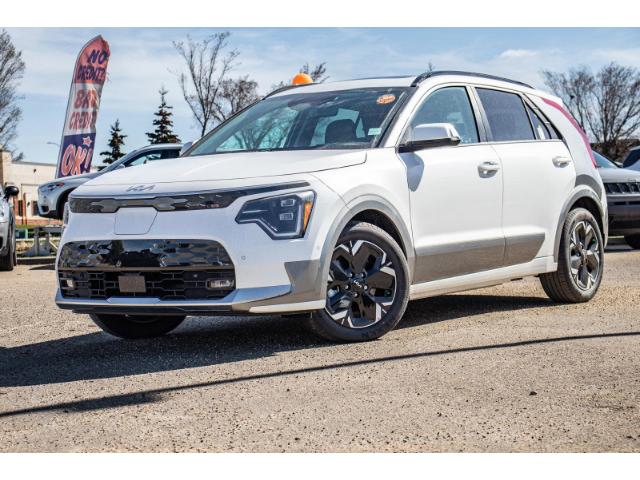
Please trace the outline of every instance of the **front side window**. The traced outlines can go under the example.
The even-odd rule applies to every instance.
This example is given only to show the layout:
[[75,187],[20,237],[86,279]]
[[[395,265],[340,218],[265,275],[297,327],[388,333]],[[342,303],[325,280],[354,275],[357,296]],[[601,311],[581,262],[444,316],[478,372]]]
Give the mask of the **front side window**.
[[215,130],[195,145],[188,155],[204,155],[230,152],[288,150],[370,148],[374,145],[406,96],[408,88],[367,88],[354,90],[294,94],[268,98],[250,107]]
[[419,108],[412,120],[410,126],[411,129],[418,125],[436,123],[450,123],[455,127],[461,139],[461,143],[477,143],[479,140],[477,126],[468,95],[465,87],[445,87],[429,95]]
[[519,95],[512,93],[491,89],[477,88],[477,92],[486,114],[488,122],[492,135],[493,141],[513,141],[534,140],[535,138],[527,112]]

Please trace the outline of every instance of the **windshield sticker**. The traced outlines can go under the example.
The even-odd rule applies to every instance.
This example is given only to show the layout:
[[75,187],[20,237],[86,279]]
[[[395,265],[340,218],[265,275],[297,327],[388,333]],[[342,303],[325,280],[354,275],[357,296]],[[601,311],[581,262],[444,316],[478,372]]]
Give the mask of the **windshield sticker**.
[[370,128],[368,131],[368,136],[379,135],[381,132],[381,128],[379,127],[375,128]]
[[378,104],[382,105],[391,103],[395,101],[397,97],[393,94],[385,94],[380,96],[379,96],[376,102]]

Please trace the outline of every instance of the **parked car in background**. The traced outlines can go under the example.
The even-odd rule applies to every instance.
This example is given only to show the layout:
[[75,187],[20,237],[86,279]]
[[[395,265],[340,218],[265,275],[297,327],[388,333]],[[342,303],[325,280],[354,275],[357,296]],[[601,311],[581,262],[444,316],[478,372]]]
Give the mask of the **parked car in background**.
[[177,327],[189,315],[249,313],[266,315],[302,313],[314,333],[334,341],[375,340],[398,325],[409,300],[498,284],[527,276],[538,276],[548,297],[561,302],[586,302],[595,295],[602,279],[607,232],[606,197],[587,140],[559,99],[522,83],[480,74],[457,72],[429,72],[418,76],[376,78],[290,87],[274,92],[219,126],[185,152],[179,162],[157,162],[146,167],[114,171],[84,184],[70,195],[68,220],[57,256],[58,307],[90,315],[103,330],[124,338],[159,336]]
[[19,194],[19,190],[16,186],[10,185],[5,186],[4,190],[0,184],[0,271],[11,271],[17,263],[15,228],[15,217],[10,202],[11,197],[15,197]]
[[625,168],[629,168],[640,171],[640,146],[630,149],[623,162],[622,167]]
[[40,216],[56,219],[62,219],[65,205],[71,192],[89,180],[118,169],[145,164],[151,161],[172,159],[178,157],[182,148],[182,144],[154,144],[133,151],[99,171],[73,176],[61,178],[41,185],[38,190],[38,210]]
[[640,172],[633,170],[619,167],[612,161],[598,153],[594,152],[600,175],[604,184],[607,196],[609,221],[609,236],[624,236],[627,243],[634,249],[640,249]]

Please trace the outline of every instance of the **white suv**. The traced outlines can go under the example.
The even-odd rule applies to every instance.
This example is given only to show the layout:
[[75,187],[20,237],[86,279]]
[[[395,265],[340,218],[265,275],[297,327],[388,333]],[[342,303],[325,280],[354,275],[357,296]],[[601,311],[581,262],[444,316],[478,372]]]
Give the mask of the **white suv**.
[[585,135],[556,98],[521,83],[485,75],[460,72],[433,72],[415,77],[378,78],[290,87],[275,92],[223,123],[190,148],[180,162],[163,162],[116,171],[87,182],[71,194],[69,220],[60,245],[57,267],[59,286],[56,301],[60,307],[88,314],[106,331],[125,338],[159,335],[174,329],[189,315],[236,313],[267,314],[304,313],[314,332],[334,341],[354,341],[376,339],[392,329],[400,320],[409,300],[492,285],[537,274],[547,294],[556,301],[581,302],[593,298],[602,279],[607,226],[606,197]]

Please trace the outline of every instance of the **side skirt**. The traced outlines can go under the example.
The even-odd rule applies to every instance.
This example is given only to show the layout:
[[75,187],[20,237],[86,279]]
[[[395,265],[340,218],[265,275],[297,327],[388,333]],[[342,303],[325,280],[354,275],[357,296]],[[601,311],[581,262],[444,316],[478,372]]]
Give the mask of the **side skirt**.
[[540,274],[557,270],[557,263],[552,256],[536,258],[528,263],[516,265],[480,272],[439,280],[415,284],[410,287],[410,300],[425,298],[449,293],[453,293],[496,285],[508,282],[514,279]]

